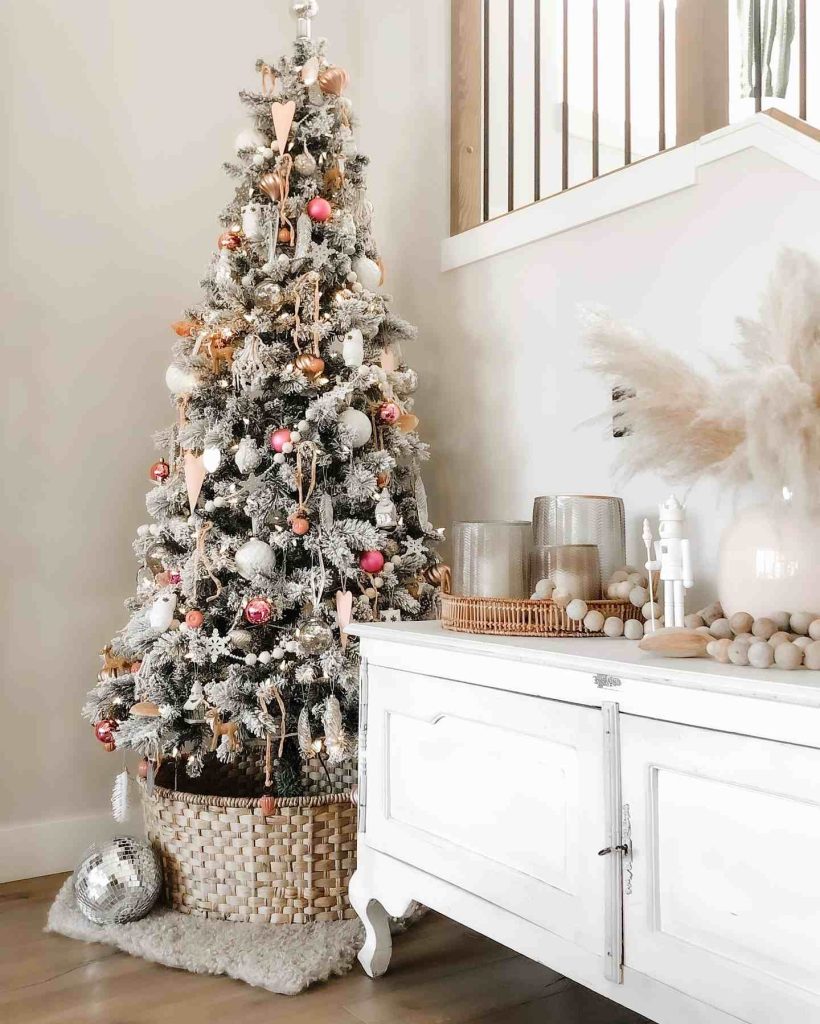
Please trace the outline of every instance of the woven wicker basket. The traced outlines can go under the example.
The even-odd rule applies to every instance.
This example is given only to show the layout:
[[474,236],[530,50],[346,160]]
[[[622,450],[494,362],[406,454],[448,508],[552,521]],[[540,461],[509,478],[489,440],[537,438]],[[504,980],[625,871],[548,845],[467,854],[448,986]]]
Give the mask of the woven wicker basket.
[[[588,630],[582,622],[569,619],[565,610],[550,600],[534,600],[466,597],[442,592],[440,596],[440,617],[443,628],[453,631],[481,634],[554,637],[603,637],[604,632]],[[645,622],[640,610],[626,601],[587,601],[588,609],[600,611],[606,618],[615,616],[623,620],[635,619]]]
[[356,863],[357,814],[349,792],[275,799],[274,812],[265,816],[259,808],[259,796],[225,796],[181,791],[156,785],[150,794],[141,787],[147,834],[162,859],[167,904],[182,913],[224,920],[278,924],[299,924],[356,917],[348,898],[348,885]]

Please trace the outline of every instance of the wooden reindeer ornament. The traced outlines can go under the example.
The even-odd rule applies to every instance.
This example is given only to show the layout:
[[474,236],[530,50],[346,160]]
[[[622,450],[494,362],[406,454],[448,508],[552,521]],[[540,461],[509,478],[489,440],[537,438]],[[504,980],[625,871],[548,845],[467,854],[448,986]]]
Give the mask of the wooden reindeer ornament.
[[225,723],[220,720],[219,711],[215,708],[210,708],[205,715],[205,719],[211,728],[213,737],[210,748],[212,752],[216,750],[223,735],[227,736],[227,746],[229,751],[233,752],[239,749],[238,731],[239,723],[232,721]]

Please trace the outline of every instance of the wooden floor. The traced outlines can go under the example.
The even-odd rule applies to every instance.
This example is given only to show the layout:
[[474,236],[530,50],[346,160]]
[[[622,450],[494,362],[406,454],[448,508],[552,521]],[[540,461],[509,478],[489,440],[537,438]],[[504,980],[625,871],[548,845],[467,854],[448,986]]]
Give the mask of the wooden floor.
[[97,944],[87,944],[42,932],[48,907],[65,875],[54,876],[0,885],[0,1020],[5,1024],[204,1024],[232,1021],[236,1024],[475,1024],[645,1024],[642,1018],[568,981],[548,969],[434,913],[396,940],[391,970],[386,976],[373,982],[356,966],[350,973],[294,997],[277,996],[223,977],[197,976],[151,964]]

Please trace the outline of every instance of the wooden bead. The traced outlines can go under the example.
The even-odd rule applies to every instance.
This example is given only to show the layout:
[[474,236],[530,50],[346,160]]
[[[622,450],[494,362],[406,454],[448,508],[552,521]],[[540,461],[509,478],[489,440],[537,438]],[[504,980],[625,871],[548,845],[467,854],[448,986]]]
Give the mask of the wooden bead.
[[812,640],[820,640],[820,618],[818,618],[813,620],[809,627],[808,634]]
[[791,631],[800,635],[806,635],[812,623],[816,617],[813,613],[805,612],[796,612],[791,615],[790,620],[790,627]]
[[774,651],[774,661],[778,668],[789,670],[798,669],[803,662],[804,654],[802,649],[789,642],[778,644]]
[[774,661],[774,649],[766,642],[759,640],[749,645],[748,650],[748,660],[750,665],[755,668],[764,669],[771,667]]
[[776,631],[768,640],[768,642],[774,649],[781,644],[790,642],[791,638],[791,634],[783,631]]
[[729,660],[732,664],[741,666],[749,664],[748,655],[749,645],[742,642],[730,642],[726,652]]
[[716,602],[703,609],[698,612],[706,625],[711,626],[713,622],[717,619],[724,617],[724,612],[719,602]]
[[799,636],[791,641],[794,645],[799,647],[804,650],[814,642],[809,636]]
[[623,620],[616,616],[612,616],[605,619],[603,631],[606,636],[613,638],[622,636],[624,631],[624,625]]
[[644,635],[644,625],[638,619],[628,619],[624,625],[624,635],[626,639],[634,641],[642,639]]
[[633,586],[628,596],[631,604],[636,608],[640,608],[648,601],[648,590],[642,586]]
[[599,611],[594,609],[588,612],[584,619],[583,624],[586,629],[591,632],[601,632],[604,626],[605,618],[603,614]]
[[701,616],[697,613],[686,615],[684,619],[684,624],[685,628],[694,630],[704,626],[705,624]]
[[806,647],[804,651],[804,663],[807,669],[820,670],[820,640],[815,640]]
[[770,618],[763,618],[755,619],[753,623],[752,630],[753,635],[759,639],[763,640],[767,640],[777,631],[777,627],[774,621]]
[[747,633],[751,631],[754,619],[748,612],[738,612],[730,616],[729,623],[734,633],[737,634]]
[[712,636],[718,639],[730,638],[734,635],[728,620],[724,616],[713,620],[709,626]]
[[624,569],[620,569],[613,572],[610,578],[610,583],[616,583],[620,582],[627,581],[629,577],[629,573]]
[[773,613],[769,616],[775,623],[777,630],[786,631],[790,631],[790,619],[791,617],[789,612],[780,611]]
[[633,589],[632,583],[627,580],[620,582],[616,585],[616,592],[618,600],[628,600]]
[[729,639],[713,639],[708,644],[706,649],[707,653],[717,661],[725,664],[729,662],[728,650],[732,643]]

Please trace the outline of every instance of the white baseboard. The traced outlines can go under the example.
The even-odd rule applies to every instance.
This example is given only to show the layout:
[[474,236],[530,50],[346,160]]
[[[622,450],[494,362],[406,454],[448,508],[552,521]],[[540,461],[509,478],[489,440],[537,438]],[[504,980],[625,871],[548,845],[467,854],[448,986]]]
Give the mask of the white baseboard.
[[117,834],[142,834],[141,824],[130,821],[123,825],[114,821],[110,812],[95,815],[15,825],[0,829],[0,882],[4,882],[73,870],[84,850],[94,842],[106,840]]

